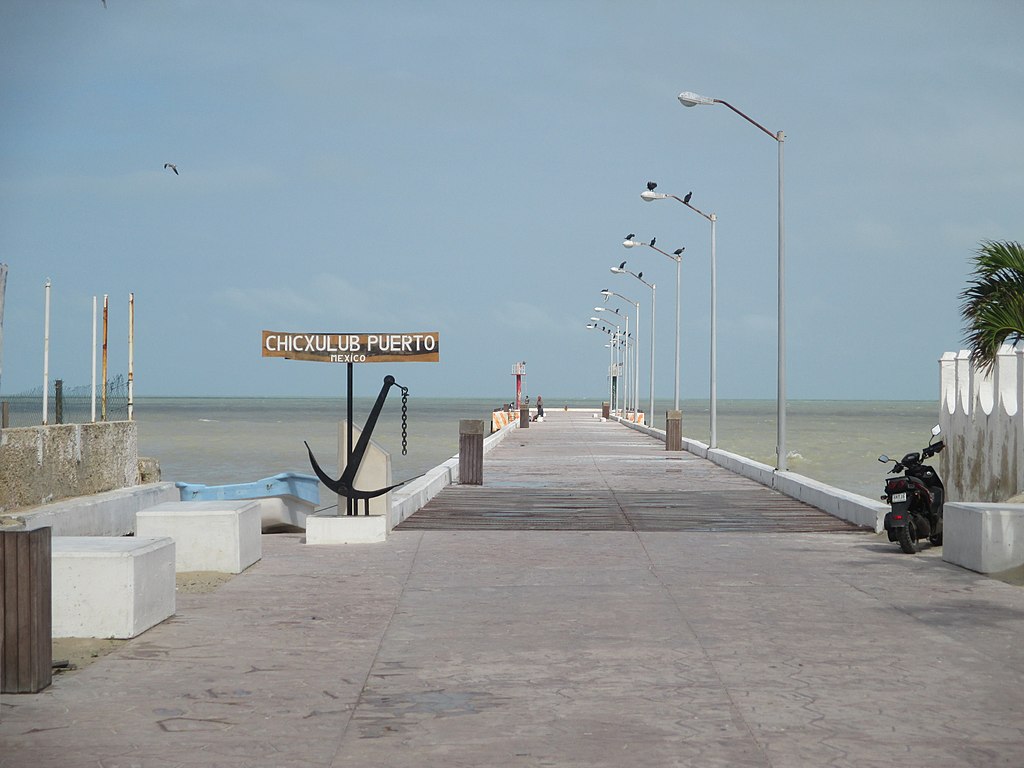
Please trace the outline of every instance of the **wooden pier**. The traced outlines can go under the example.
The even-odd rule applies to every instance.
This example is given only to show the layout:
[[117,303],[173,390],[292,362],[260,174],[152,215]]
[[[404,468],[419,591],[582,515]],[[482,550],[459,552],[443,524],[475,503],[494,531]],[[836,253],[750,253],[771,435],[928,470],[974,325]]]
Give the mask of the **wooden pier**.
[[400,525],[398,529],[533,530],[595,530],[654,531],[830,532],[857,531],[857,527],[688,453],[665,450],[665,443],[614,422],[600,420],[594,412],[549,410],[543,422],[534,422],[530,430],[516,430],[487,456],[483,469],[483,485],[451,485]]

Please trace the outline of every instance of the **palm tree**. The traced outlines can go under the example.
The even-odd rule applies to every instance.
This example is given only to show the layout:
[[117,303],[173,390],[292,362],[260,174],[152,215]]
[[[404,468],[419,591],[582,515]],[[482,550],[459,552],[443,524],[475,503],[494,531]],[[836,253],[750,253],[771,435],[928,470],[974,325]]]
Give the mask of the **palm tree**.
[[961,312],[966,324],[965,340],[971,351],[971,360],[983,371],[991,371],[998,350],[1004,343],[1016,343],[1024,339],[1024,247],[1018,242],[1003,242],[983,240],[974,257],[974,277],[960,296],[963,301]]

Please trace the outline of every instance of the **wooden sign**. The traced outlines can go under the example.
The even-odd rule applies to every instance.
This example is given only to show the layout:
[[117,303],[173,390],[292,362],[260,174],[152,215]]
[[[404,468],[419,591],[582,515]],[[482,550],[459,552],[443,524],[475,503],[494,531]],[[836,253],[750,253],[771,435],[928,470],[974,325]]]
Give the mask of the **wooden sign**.
[[439,362],[439,332],[413,333],[372,333],[368,334],[330,333],[301,333],[279,332],[264,330],[262,334],[262,356],[333,363],[426,362]]

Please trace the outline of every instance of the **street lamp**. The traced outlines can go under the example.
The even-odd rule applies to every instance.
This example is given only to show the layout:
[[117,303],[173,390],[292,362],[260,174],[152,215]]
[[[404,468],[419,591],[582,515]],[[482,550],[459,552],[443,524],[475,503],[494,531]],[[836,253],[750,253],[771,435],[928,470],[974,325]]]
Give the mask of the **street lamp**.
[[632,408],[634,415],[633,422],[637,421],[637,414],[639,407],[639,345],[640,341],[639,302],[634,301],[618,293],[605,288],[600,293],[605,296],[606,301],[613,295],[634,306],[635,312],[635,320],[633,350],[633,391]]
[[710,314],[711,318],[710,339],[710,437],[709,448],[717,448],[717,280],[716,257],[716,227],[717,217],[715,213],[707,214],[689,203],[693,192],[688,192],[683,198],[670,194],[654,192],[657,186],[656,182],[648,182],[647,189],[639,196],[646,202],[661,199],[674,199],[708,220],[711,225],[711,259],[710,263],[711,297]]
[[586,327],[589,329],[595,329],[603,331],[611,337],[608,344],[609,350],[609,408],[614,411],[616,406],[615,399],[616,392],[613,385],[614,379],[613,371],[617,370],[617,366],[614,356],[616,351],[617,345],[614,340],[617,338],[617,330],[613,332],[610,328],[597,324],[602,321],[597,316],[592,316]]
[[785,358],[785,246],[784,223],[784,148],[785,134],[781,130],[774,133],[742,112],[723,100],[703,96],[690,92],[681,92],[677,98],[684,107],[703,105],[722,104],[746,120],[776,141],[778,149],[778,351],[777,428],[777,470],[784,472],[787,468],[786,435],[786,381]]
[[624,380],[623,391],[623,406],[622,410],[623,416],[629,407],[630,402],[629,391],[629,341],[630,337],[629,324],[629,317],[619,312],[617,308],[613,308],[597,306],[593,308],[595,312],[611,312],[623,320],[625,329],[624,334],[620,332],[621,326],[616,322],[616,340],[622,344],[623,352],[623,375],[619,380]]
[[652,238],[649,243],[634,240],[635,235],[630,233],[623,242],[623,247],[630,248],[643,245],[650,248],[675,261],[676,265],[676,307],[675,330],[675,371],[674,394],[674,410],[679,410],[680,370],[680,299],[682,254],[686,247],[680,248],[670,254],[655,246],[656,238]]
[[651,349],[650,354],[650,370],[649,374],[650,382],[650,402],[649,419],[653,421],[654,415],[654,379],[655,337],[656,287],[655,283],[650,283],[643,279],[643,272],[635,273],[625,268],[626,262],[624,261],[617,267],[611,267],[610,271],[616,274],[627,274],[631,275],[650,288],[652,292],[651,330],[650,333],[651,340],[650,345]]

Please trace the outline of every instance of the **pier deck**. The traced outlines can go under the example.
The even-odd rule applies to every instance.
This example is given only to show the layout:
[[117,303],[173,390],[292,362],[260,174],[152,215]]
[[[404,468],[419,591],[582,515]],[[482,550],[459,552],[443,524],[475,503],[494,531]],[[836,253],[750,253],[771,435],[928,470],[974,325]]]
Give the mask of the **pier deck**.
[[[263,536],[263,560],[208,594],[179,593],[176,616],[81,670],[57,676],[52,687],[35,695],[5,696],[0,704],[0,767],[261,767],[663,766],[788,768],[795,766],[939,768],[1024,765],[1024,590],[947,565],[934,548],[909,557],[870,531],[773,532],[731,529],[709,514],[696,529],[646,531],[628,505],[629,493],[658,493],[692,519],[726,491],[754,494],[745,482],[693,457],[669,458],[659,443],[624,427],[553,412],[549,421],[511,435],[488,456],[484,477],[474,504],[513,492],[612,499],[625,526],[615,530],[533,530],[504,521],[481,530],[403,526],[381,544],[309,547],[297,533]],[[555,518],[558,508],[548,503],[542,517]]]
[[399,529],[467,529],[672,531],[837,532],[858,530],[854,526],[686,452],[666,452],[663,443],[614,422],[602,422],[590,413],[574,411],[549,411],[545,421],[516,431],[486,460],[484,486],[450,486],[400,525]]

